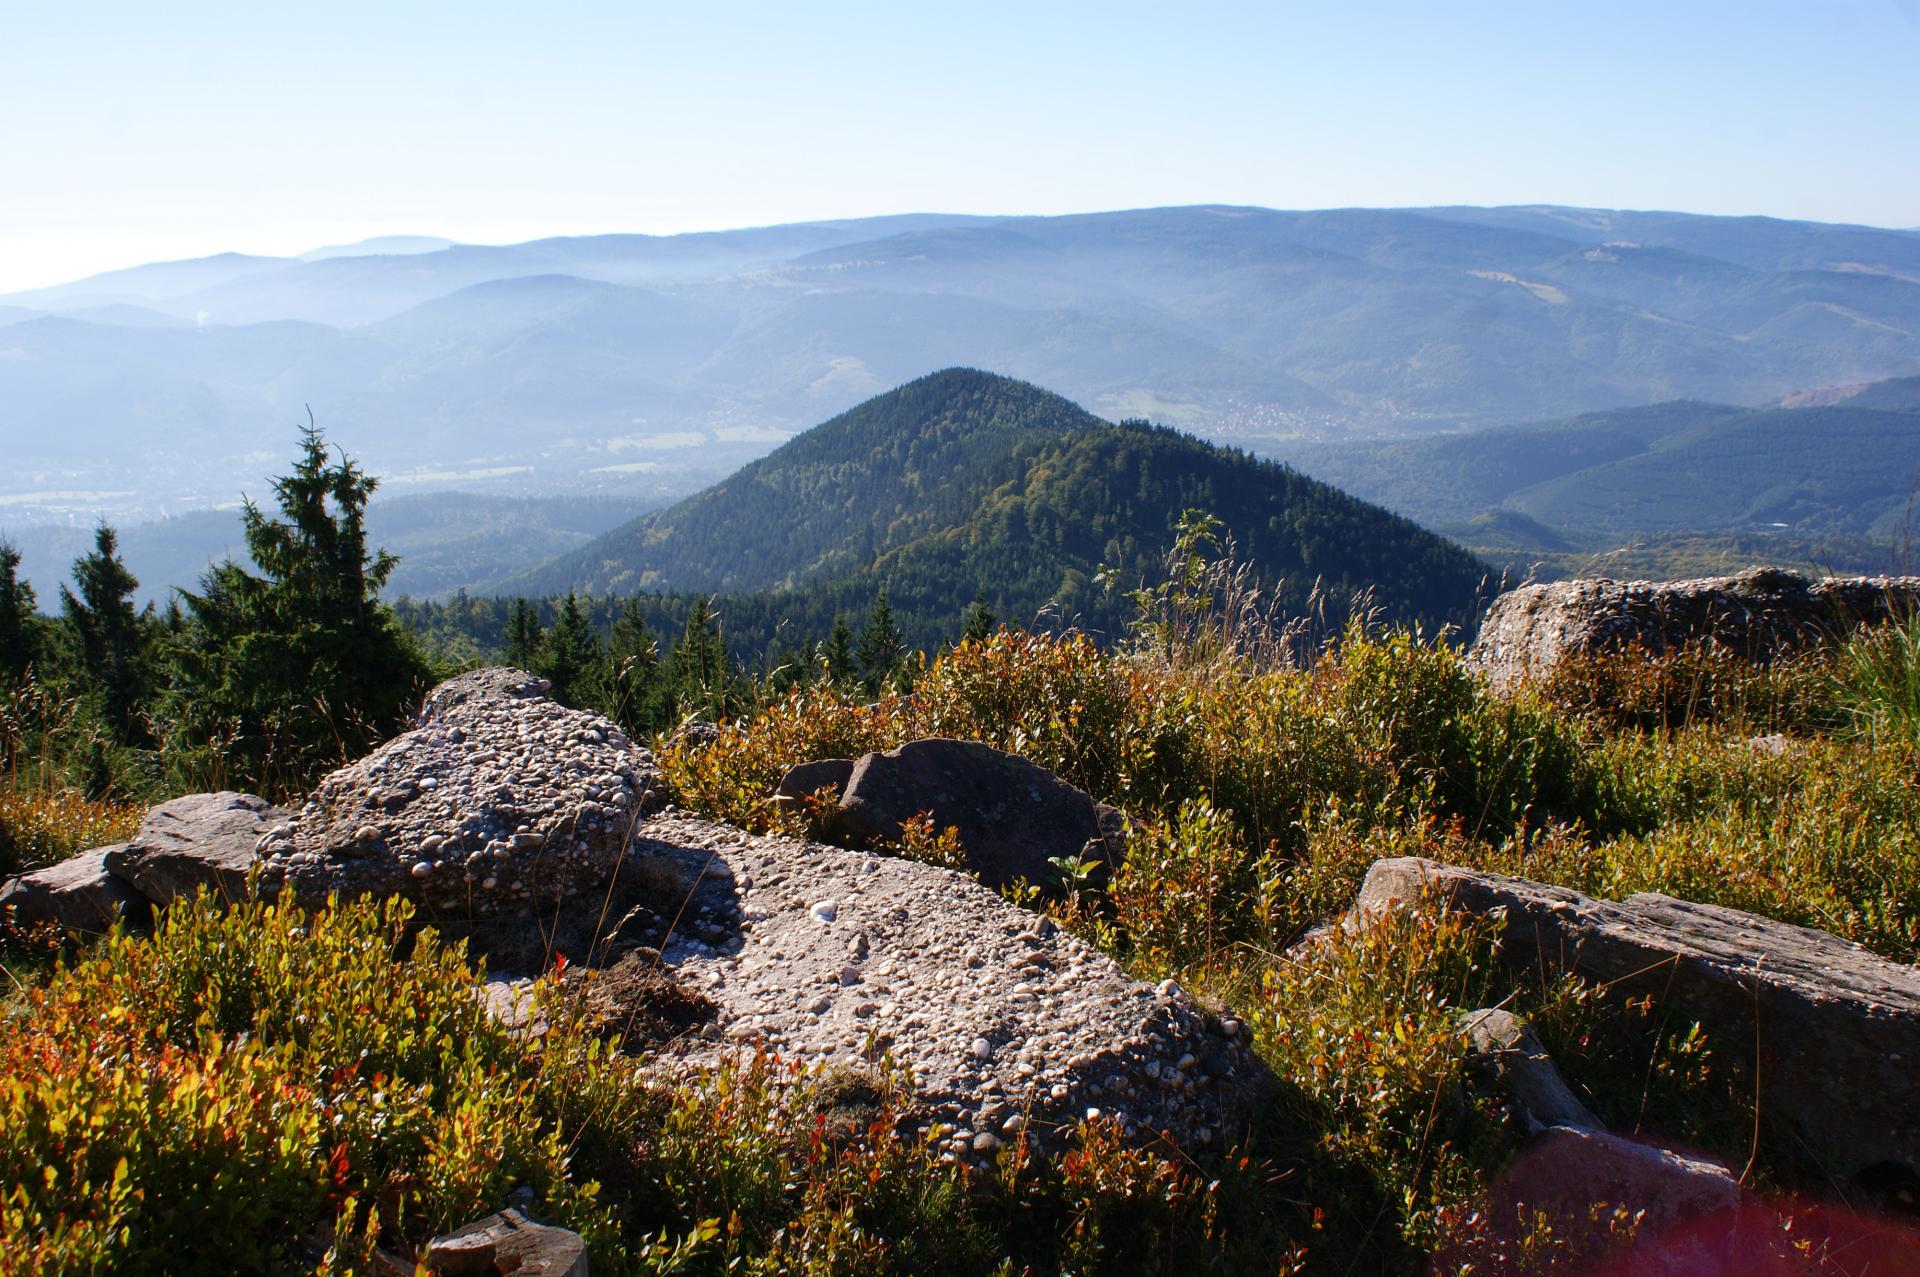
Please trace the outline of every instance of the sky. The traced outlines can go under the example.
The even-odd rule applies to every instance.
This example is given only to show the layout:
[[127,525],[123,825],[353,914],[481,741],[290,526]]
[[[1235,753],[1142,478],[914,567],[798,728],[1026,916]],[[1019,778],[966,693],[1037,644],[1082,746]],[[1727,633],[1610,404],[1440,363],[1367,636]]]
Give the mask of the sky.
[[435,234],[476,243],[617,230],[661,233],[897,212],[1052,213],[1217,201],[1283,207],[1552,203],[1920,225],[1920,0],[1625,0],[1604,4],[1344,0],[1330,3],[1080,2],[837,4],[480,2],[289,5],[0,0],[0,293],[129,265],[230,251],[282,254],[384,234]]

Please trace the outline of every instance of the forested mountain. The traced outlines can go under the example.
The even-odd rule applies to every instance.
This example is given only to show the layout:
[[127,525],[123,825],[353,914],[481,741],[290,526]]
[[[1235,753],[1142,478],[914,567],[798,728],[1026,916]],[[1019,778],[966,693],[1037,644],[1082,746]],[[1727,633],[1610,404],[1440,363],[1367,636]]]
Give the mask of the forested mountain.
[[1789,557],[1863,569],[1892,568],[1897,546],[1910,540],[1914,493],[1920,489],[1920,378],[1794,394],[1781,406],[1745,409],[1723,404],[1679,401],[1528,426],[1379,442],[1297,447],[1288,458],[1306,471],[1491,553],[1588,554],[1635,542],[1683,544],[1696,559],[1716,541],[1742,557]]
[[1485,572],[1473,557],[1413,524],[1279,465],[1139,421],[1111,425],[1050,392],[1006,377],[952,368],[883,394],[803,434],[719,485],[623,527],[537,570],[498,583],[501,593],[598,595],[650,591],[786,595],[796,600],[795,625],[865,610],[883,587],[906,622],[930,633],[949,632],[976,594],[1001,617],[1027,622],[1042,612],[1097,629],[1109,629],[1123,600],[1091,579],[1105,565],[1129,581],[1157,566],[1185,509],[1199,508],[1219,519],[1243,555],[1291,606],[1303,607],[1317,582],[1337,610],[1364,588],[1392,615],[1432,622],[1467,619]]
[[454,486],[526,493],[621,491],[638,474],[687,494],[879,391],[953,364],[989,367],[1045,385],[1106,417],[1150,416],[1214,440],[1269,452],[1301,439],[1507,424],[1677,399],[1757,405],[1799,389],[1920,373],[1920,234],[1777,220],[1553,208],[1285,211],[1212,205],[1052,217],[918,215],[677,236],[607,235],[396,253],[377,243],[308,259],[231,256],[145,266],[0,300],[0,435],[15,445],[0,498],[22,512],[108,514],[122,523],[230,500],[237,480],[259,479],[309,404],[332,438],[384,477],[386,494]]

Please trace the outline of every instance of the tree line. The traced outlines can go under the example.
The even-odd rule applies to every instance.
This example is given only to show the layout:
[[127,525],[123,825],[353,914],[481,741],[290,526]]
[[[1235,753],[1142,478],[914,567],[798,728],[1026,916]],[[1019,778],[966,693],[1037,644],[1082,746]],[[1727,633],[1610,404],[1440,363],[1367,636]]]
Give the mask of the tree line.
[[[841,612],[820,638],[783,635],[755,664],[732,654],[720,601],[704,596],[532,600],[476,598],[386,603],[378,597],[398,560],[368,543],[363,515],[377,482],[309,425],[290,473],[274,481],[271,506],[246,502],[241,513],[249,563],[224,561],[163,608],[136,603],[139,584],[122,559],[115,529],[103,522],[48,615],[20,571],[21,554],[0,541],[0,764],[16,784],[23,769],[53,774],[95,796],[149,797],[163,792],[232,787],[280,795],[302,792],[321,774],[402,729],[427,686],[464,668],[502,660],[546,677],[559,701],[606,714],[639,736],[666,730],[687,719],[727,717],[803,683],[823,682],[873,695],[907,684],[910,648],[883,587],[863,617]],[[978,599],[965,616],[964,632],[984,636],[994,619]]]

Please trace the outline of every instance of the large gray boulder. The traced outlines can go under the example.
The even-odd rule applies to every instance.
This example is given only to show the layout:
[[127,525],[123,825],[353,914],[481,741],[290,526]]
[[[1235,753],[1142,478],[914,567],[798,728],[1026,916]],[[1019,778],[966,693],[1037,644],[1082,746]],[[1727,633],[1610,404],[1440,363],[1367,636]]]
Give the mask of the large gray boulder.
[[245,898],[256,846],[264,835],[285,823],[289,813],[258,796],[230,791],[182,796],[152,808],[126,846],[106,849],[104,867],[160,906],[192,895],[205,886],[218,901],[233,902]]
[[1507,963],[1530,973],[1542,967],[1575,972],[1621,997],[1650,995],[1662,1005],[1704,1024],[1717,1051],[1754,1063],[1761,1088],[1759,1106],[1785,1159],[1811,1158],[1817,1173],[1866,1188],[1920,1182],[1920,968],[1889,961],[1832,935],[1721,907],[1644,893],[1613,903],[1571,890],[1410,857],[1378,861],[1369,871],[1346,925],[1359,926],[1430,891],[1451,908],[1505,919],[1501,954]]
[[401,896],[425,906],[430,917],[502,915],[532,909],[605,887],[623,858],[634,821],[658,799],[659,777],[649,752],[630,741],[617,725],[598,715],[565,707],[545,696],[545,683],[519,670],[493,669],[462,676],[428,694],[419,725],[324,779],[306,803],[260,841],[264,893],[291,886],[298,900],[317,905],[329,894]]
[[107,856],[121,847],[101,847],[13,879],[0,886],[0,923],[23,927],[50,924],[70,933],[99,934],[122,921],[138,926],[149,920],[151,904],[148,899],[107,870]]
[[1468,657],[1499,688],[1546,675],[1566,658],[1619,650],[1636,645],[1655,653],[1711,638],[1736,653],[1759,661],[1843,634],[1861,623],[1877,623],[1910,614],[1920,601],[1920,577],[1812,578],[1776,569],[1756,569],[1738,575],[1669,582],[1582,580],[1523,586],[1498,596],[1481,625]]
[[976,742],[934,738],[907,743],[892,751],[866,755],[854,763],[838,804],[835,829],[852,839],[879,842],[898,838],[904,821],[930,811],[936,829],[955,828],[969,868],[988,886],[1003,886],[1022,879],[1039,886],[1058,882],[1059,872],[1050,859],[1086,855],[1110,869],[1124,852],[1123,817],[1064,780],[1024,758]]
[[[807,1064],[868,1068],[884,1054],[911,1074],[913,1095],[904,1135],[942,1124],[944,1151],[977,1162],[1026,1131],[1043,1149],[1063,1145],[1075,1124],[1094,1114],[1114,1120],[1143,1143],[1168,1132],[1178,1144],[1199,1148],[1238,1137],[1267,1080],[1243,1026],[1208,1013],[1172,984],[1143,985],[1101,952],[955,871],[854,850],[768,837],[670,812],[640,826],[632,853],[640,874],[653,876],[664,932],[649,940],[675,985],[711,1003],[701,1026],[656,1047],[651,1057],[663,1069],[695,1068],[764,1050]],[[494,989],[491,1004],[509,1019],[525,1004],[523,986]]]

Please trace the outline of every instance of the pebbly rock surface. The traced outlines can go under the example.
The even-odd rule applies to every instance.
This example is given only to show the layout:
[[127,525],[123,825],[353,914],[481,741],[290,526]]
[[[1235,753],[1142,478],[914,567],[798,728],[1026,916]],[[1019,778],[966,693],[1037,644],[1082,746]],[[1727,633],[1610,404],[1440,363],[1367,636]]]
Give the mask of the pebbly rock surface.
[[1501,957],[1529,974],[1541,967],[1573,971],[1623,997],[1646,995],[1703,1023],[1717,1049],[1758,1064],[1761,1109],[1786,1161],[1812,1162],[1815,1175],[1878,1194],[1920,1185],[1920,968],[1889,961],[1834,936],[1731,909],[1640,893],[1620,903],[1596,899],[1571,890],[1412,858],[1380,860],[1370,868],[1346,925],[1353,926],[1414,899],[1429,885],[1454,908],[1506,918]]
[[1565,658],[1640,646],[1655,654],[1689,642],[1711,639],[1757,661],[1844,633],[1862,622],[1879,623],[1909,613],[1920,601],[1920,577],[1812,578],[1776,569],[1756,569],[1738,575],[1669,582],[1582,580],[1524,586],[1499,595],[1484,619],[1467,657],[1503,689],[1547,674]]
[[64,931],[88,934],[105,933],[122,920],[135,927],[144,924],[150,916],[152,902],[107,870],[107,857],[121,846],[97,848],[54,865],[15,877],[0,887],[0,924],[28,927],[50,923]]
[[854,763],[844,783],[835,818],[836,831],[859,843],[898,839],[903,822],[924,811],[931,812],[936,829],[955,828],[969,868],[988,886],[1005,886],[1022,879],[1039,886],[1056,883],[1060,876],[1052,858],[1086,855],[1110,869],[1124,853],[1124,817],[1061,778],[1022,757],[977,742],[932,738],[907,743],[895,750],[865,755]]
[[298,899],[317,904],[330,892],[406,897],[426,907],[431,915],[486,916],[525,910],[605,888],[621,861],[633,823],[656,800],[660,782],[650,754],[602,716],[563,707],[546,696],[546,682],[518,670],[488,669],[448,681],[426,697],[419,725],[328,776],[290,819],[260,837],[264,893],[290,883]]
[[105,868],[159,906],[193,895],[204,885],[217,899],[230,902],[245,898],[257,844],[268,831],[281,826],[289,813],[258,796],[230,791],[182,796],[151,808],[133,837],[124,846],[105,850]]
[[[948,1153],[981,1160],[1025,1128],[1045,1148],[1060,1131],[1090,1116],[1112,1116],[1143,1141],[1163,1131],[1185,1146],[1202,1146],[1236,1133],[1265,1076],[1240,1024],[1213,1018],[1172,985],[1142,985],[1094,949],[955,871],[848,850],[772,837],[766,838],[670,811],[637,829],[632,854],[657,883],[681,882],[680,900],[662,909],[670,927],[657,940],[663,962],[679,985],[713,1004],[704,1026],[663,1046],[662,1059],[690,1067],[762,1047],[805,1063],[868,1066],[884,1053],[912,1073],[917,1130],[943,1123]],[[511,1016],[516,991],[496,985],[494,1007]]]

